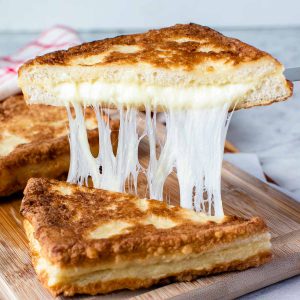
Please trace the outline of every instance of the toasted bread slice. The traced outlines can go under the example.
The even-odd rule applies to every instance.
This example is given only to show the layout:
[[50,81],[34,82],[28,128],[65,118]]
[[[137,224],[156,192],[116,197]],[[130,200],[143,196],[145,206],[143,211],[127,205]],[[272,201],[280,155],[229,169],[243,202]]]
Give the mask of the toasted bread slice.
[[[58,178],[65,175],[68,171],[69,167],[69,158],[68,123],[67,114],[65,108],[42,105],[27,106],[22,95],[19,95],[8,98],[0,103],[0,196],[6,196],[18,191],[23,190],[29,178],[36,176],[38,177],[46,176],[52,178]],[[98,151],[98,138],[97,121],[93,111],[88,109],[85,114],[86,122],[91,149],[95,155]],[[117,133],[113,131],[112,137],[113,143],[116,147]],[[117,123],[112,126],[117,126]]]
[[283,76],[283,66],[270,55],[236,39],[226,37],[210,28],[194,24],[186,24],[150,31],[140,34],[126,35],[83,44],[64,51],[57,51],[31,60],[23,65],[19,70],[19,82],[26,99],[30,103],[45,103],[59,106],[71,102],[78,102],[86,105],[105,104],[112,106],[121,104],[137,106],[152,105],[159,110],[169,106],[180,109],[212,106],[228,102],[237,108],[245,108],[257,105],[265,105],[288,98],[292,93],[292,85]]
[[40,281],[55,295],[62,293],[67,296],[82,293],[90,294],[105,293],[121,289],[134,289],[151,286],[162,281],[167,282],[173,280],[191,280],[197,276],[233,270],[240,270],[260,265],[270,260],[271,256],[270,235],[264,222],[259,218],[245,219],[233,217],[216,218],[178,207],[166,205],[163,201],[141,199],[132,195],[78,186],[54,180],[33,178],[28,181],[21,207],[21,214],[25,217],[24,225],[29,241],[33,264]]

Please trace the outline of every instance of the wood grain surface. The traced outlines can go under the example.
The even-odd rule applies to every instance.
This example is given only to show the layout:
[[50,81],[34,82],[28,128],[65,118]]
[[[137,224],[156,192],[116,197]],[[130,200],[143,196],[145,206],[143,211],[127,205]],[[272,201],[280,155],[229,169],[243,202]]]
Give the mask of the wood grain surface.
[[[263,217],[271,230],[274,256],[274,260],[266,265],[241,272],[234,272],[201,278],[192,282],[176,283],[145,290],[131,291],[123,291],[103,296],[78,296],[71,299],[119,299],[130,298],[147,300],[154,299],[217,299],[221,298],[226,299],[234,298],[287,278],[300,274],[300,204],[264,183],[240,170],[225,162],[223,166],[222,177],[222,191],[225,213],[248,217],[256,215]],[[37,279],[31,263],[26,237],[23,230],[21,217],[19,211],[22,194],[1,200],[0,211],[0,299],[53,299],[49,292],[43,288]],[[169,176],[164,189],[165,197],[173,204],[178,204],[178,188],[176,176]],[[139,177],[140,185],[140,193],[145,193],[146,186],[145,178]],[[142,147],[140,154],[143,164],[147,163],[145,158],[147,151],[146,147]],[[64,299],[64,297],[57,297],[57,299]]]

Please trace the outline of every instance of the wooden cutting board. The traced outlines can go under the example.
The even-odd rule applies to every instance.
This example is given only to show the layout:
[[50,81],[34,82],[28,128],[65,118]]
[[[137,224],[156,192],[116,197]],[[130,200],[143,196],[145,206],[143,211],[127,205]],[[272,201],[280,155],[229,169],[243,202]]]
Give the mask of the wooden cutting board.
[[[234,214],[248,217],[254,215],[259,215],[265,219],[271,231],[274,251],[274,258],[272,262],[263,266],[241,272],[235,272],[202,278],[192,282],[176,283],[147,290],[129,291],[124,291],[104,296],[90,297],[83,297],[87,299],[117,299],[134,297],[136,299],[197,299],[201,298],[208,299],[216,299],[221,298],[228,299],[242,295],[287,278],[300,274],[300,204],[253,177],[227,163],[224,163],[222,176],[223,180],[222,190],[226,214]],[[3,200],[0,207],[0,299],[52,299],[51,295],[41,286],[35,275],[30,259],[27,246],[27,241],[22,226],[22,220],[19,214],[20,203],[22,195]],[[168,181],[166,190],[172,200],[178,198],[175,179],[171,177]],[[74,299],[82,299],[82,297],[74,297]]]

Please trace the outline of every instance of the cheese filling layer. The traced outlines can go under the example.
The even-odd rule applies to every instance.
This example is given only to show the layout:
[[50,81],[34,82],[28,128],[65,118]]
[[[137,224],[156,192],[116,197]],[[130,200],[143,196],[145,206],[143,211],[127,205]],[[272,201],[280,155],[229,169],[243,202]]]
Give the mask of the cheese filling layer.
[[75,83],[68,82],[59,84],[53,87],[52,91],[60,105],[72,102],[79,103],[83,105],[97,105],[100,103],[107,103],[113,105],[125,105],[138,106],[142,105],[159,106],[178,109],[191,108],[212,107],[226,103],[232,103],[243,98],[256,87],[253,82],[248,82],[239,84],[209,85],[185,87],[169,87],[145,85],[141,84],[119,83],[113,83],[97,81],[93,83],[89,82]]
[[101,265],[90,267],[84,267],[62,268],[52,264],[44,258],[38,258],[36,268],[37,273],[46,273],[48,280],[48,286],[55,286],[55,284],[72,282],[81,285],[102,281],[103,282],[113,280],[117,280],[129,278],[150,279],[161,278],[185,271],[196,270],[209,270],[220,264],[227,264],[237,260],[244,261],[248,258],[261,253],[270,251],[271,246],[270,241],[270,236],[267,232],[259,235],[242,240],[239,240],[232,243],[217,247],[210,251],[205,253],[195,254],[196,253],[187,254],[179,253],[163,255],[162,257],[151,257],[145,260],[127,261],[121,262],[117,264],[113,263],[105,266]]

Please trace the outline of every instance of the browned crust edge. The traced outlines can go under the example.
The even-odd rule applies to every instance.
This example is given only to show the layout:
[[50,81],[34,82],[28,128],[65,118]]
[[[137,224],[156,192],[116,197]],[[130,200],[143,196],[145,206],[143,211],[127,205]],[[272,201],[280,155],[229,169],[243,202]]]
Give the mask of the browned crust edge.
[[170,273],[160,278],[150,279],[129,278],[118,280],[113,280],[106,282],[101,282],[91,283],[84,286],[79,286],[75,284],[61,284],[51,287],[47,286],[47,278],[44,276],[38,276],[43,285],[55,296],[62,294],[65,296],[72,296],[76,294],[88,294],[92,295],[109,293],[115,291],[125,289],[133,290],[141,288],[148,288],[157,284],[167,284],[178,281],[191,281],[200,276],[204,276],[231,271],[241,271],[253,267],[257,267],[268,262],[272,259],[272,255],[271,251],[265,251],[259,253],[244,260],[235,260],[228,263],[218,264],[211,269],[197,270],[188,270],[178,273]]
[[[86,43],[73,47],[67,50],[56,51],[36,58],[28,61],[19,69],[19,76],[27,68],[37,65],[68,65],[72,59],[97,55],[110,50],[115,45],[134,45],[142,47],[142,51],[137,54],[133,53],[123,53],[112,51],[105,59],[102,65],[120,64],[134,64],[140,62],[145,62],[159,68],[182,67],[191,70],[196,65],[209,59],[213,61],[223,59],[234,64],[255,61],[263,57],[271,58],[277,65],[281,64],[269,54],[243,42],[234,38],[227,37],[216,31],[208,27],[192,23],[187,24],[177,24],[173,26],[148,31],[143,33],[137,34],[124,35]],[[198,39],[205,44],[212,45],[216,48],[221,48],[222,52],[196,52],[199,45]],[[180,47],[172,38],[190,37],[192,41],[180,44]],[[162,50],[172,51],[172,55],[164,59],[160,58],[158,54]],[[153,45],[159,45],[160,51],[157,51]]]

